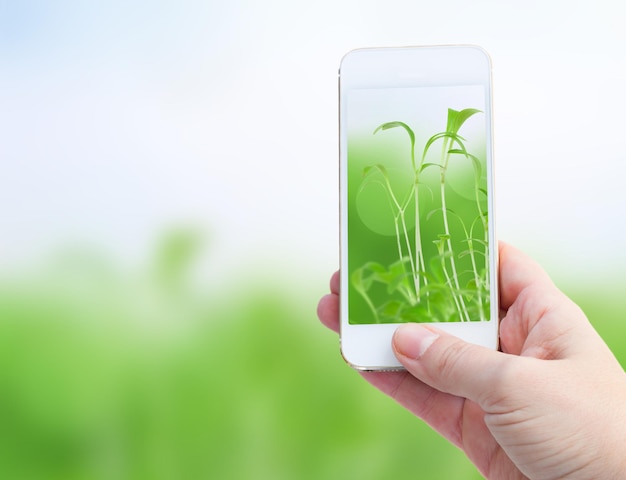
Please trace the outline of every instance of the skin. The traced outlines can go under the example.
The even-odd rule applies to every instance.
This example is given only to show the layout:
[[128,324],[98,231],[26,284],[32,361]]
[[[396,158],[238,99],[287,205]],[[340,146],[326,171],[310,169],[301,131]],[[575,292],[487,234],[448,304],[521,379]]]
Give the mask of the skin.
[[[514,247],[501,243],[499,247],[499,267],[501,320],[500,327],[501,351],[495,351],[466,343],[429,325],[407,324],[398,328],[392,340],[394,352],[407,371],[360,373],[367,381],[409,410],[463,451],[486,479],[611,479],[626,478],[626,375],[617,360],[578,307],[558,289],[540,266]],[[337,271],[330,281],[331,293],[321,299],[318,306],[318,316],[323,324],[337,332],[339,328],[339,276]]]

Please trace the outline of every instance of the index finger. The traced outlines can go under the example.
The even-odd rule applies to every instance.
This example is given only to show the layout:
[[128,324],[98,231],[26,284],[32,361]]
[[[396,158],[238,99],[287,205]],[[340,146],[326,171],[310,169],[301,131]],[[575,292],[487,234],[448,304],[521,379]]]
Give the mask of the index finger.
[[499,282],[500,308],[507,311],[522,291],[531,285],[543,284],[547,287],[554,288],[554,284],[548,275],[539,264],[516,248],[503,242],[499,242]]
[[338,270],[332,274],[330,281],[330,287],[331,293],[338,295],[339,294],[340,286],[340,271]]

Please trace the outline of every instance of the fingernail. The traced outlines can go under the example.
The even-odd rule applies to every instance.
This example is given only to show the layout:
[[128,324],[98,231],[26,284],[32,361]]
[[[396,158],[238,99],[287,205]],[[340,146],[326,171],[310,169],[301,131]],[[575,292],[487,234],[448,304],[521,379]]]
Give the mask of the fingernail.
[[422,326],[415,324],[405,324],[396,329],[392,340],[394,350],[401,355],[413,359],[418,359],[424,355],[428,349],[439,336],[438,334]]

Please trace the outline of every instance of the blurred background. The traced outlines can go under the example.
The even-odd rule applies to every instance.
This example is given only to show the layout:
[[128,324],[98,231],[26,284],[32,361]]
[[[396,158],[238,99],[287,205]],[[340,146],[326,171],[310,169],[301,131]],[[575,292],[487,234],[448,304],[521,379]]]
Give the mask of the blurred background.
[[624,223],[626,155],[623,145],[626,70],[624,16],[613,1],[442,2],[408,1],[158,1],[0,0],[0,477],[21,479],[388,478],[468,479],[481,478],[460,453],[388,399],[367,387],[340,358],[336,336],[320,327],[314,310],[338,264],[337,71],[342,54],[357,47],[457,43],[479,43],[493,59],[497,219],[498,236],[531,253],[582,307],[623,364],[626,360]]

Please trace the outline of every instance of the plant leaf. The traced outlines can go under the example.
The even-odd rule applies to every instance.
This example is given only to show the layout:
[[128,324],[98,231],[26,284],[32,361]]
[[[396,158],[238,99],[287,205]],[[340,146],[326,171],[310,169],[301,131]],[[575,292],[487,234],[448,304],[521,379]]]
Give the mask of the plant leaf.
[[375,134],[381,130],[386,130],[399,127],[403,128],[408,134],[410,138],[413,147],[415,143],[415,135],[413,131],[406,123],[398,121],[394,121],[392,122],[388,122],[381,125],[374,130],[373,134]]
[[384,266],[376,262],[371,261],[367,263],[361,268],[371,271],[373,274],[378,275],[385,274],[386,270]]
[[448,108],[447,124],[446,129],[449,133],[454,131],[454,126],[456,122],[456,119],[459,113],[460,112],[451,108]]
[[[482,113],[479,109],[468,108],[459,112],[452,109],[448,109],[448,131],[452,133],[457,133],[465,122],[469,118],[477,113]],[[451,111],[453,113],[451,116]]]
[[448,152],[448,153],[453,154],[462,154],[467,156],[468,155],[466,151],[467,150],[457,149],[450,149]]
[[405,307],[405,303],[395,300],[387,302],[378,309],[381,316],[389,318],[397,321],[401,316],[402,312]]
[[380,164],[375,164],[377,165],[371,165],[364,168],[363,171],[362,176],[365,177],[372,175],[376,173],[380,173],[387,179],[388,177],[386,169],[384,165]]
[[441,168],[443,168],[441,164],[435,163],[423,163],[420,168],[419,171],[420,172],[424,171],[425,169],[429,167],[434,166]]
[[381,265],[374,262],[368,262],[368,263],[357,269],[351,274],[351,280],[355,288],[363,294],[369,290],[374,281],[380,281],[379,276],[382,268],[382,272],[386,271]]
[[422,158],[425,158],[428,151],[434,142],[442,138],[449,138],[455,142],[465,150],[463,142],[464,138],[460,136],[455,132],[445,131],[447,132],[441,132],[436,134],[429,138],[424,148]]
[[431,210],[427,215],[426,218],[427,222],[434,214],[438,212],[442,212],[443,210],[440,208],[439,208]]
[[422,158],[425,158],[428,151],[431,145],[436,141],[441,138],[443,138],[450,135],[446,132],[441,132],[439,133],[434,135],[429,138],[424,148]]

